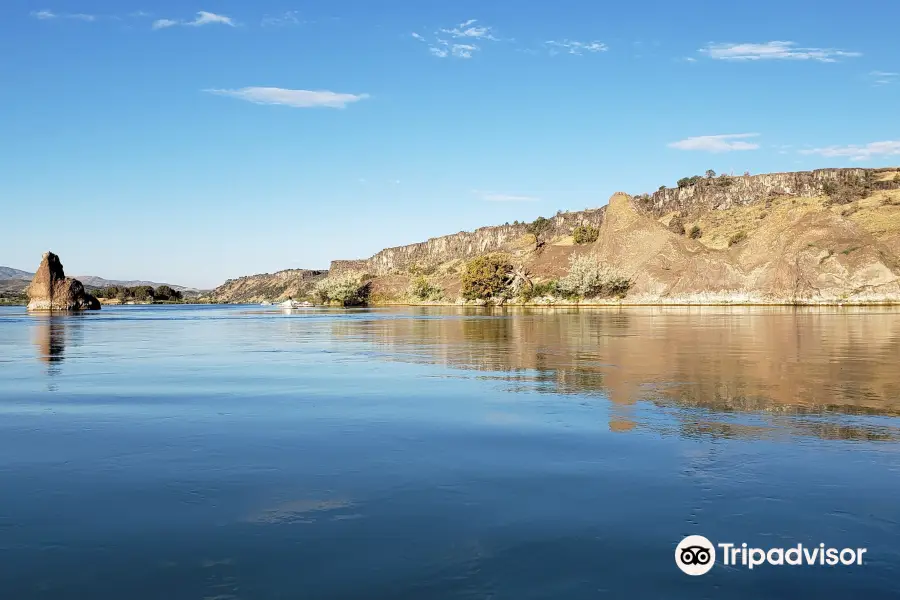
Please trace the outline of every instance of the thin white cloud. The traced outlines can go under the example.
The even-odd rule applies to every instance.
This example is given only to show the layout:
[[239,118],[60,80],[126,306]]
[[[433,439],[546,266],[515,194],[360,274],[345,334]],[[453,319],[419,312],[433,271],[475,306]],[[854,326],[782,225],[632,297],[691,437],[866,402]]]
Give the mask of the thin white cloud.
[[452,58],[470,59],[483,48],[480,44],[486,41],[493,42],[502,41],[493,35],[493,30],[490,26],[476,25],[477,19],[470,19],[451,28],[442,28],[434,32],[433,37],[415,32],[410,33],[412,38],[426,45],[429,53],[433,56],[440,58],[454,57]]
[[168,19],[159,19],[154,21],[152,25],[152,29],[162,29],[182,24],[178,21]]
[[452,56],[465,59],[472,58],[474,52],[478,51],[479,47],[469,44],[452,44],[450,47],[450,52]]
[[64,19],[70,19],[91,22],[96,21],[98,17],[96,15],[80,13],[56,13],[50,10],[46,10],[34,11],[30,13],[32,17],[41,20]]
[[191,21],[185,21],[169,19],[159,19],[153,22],[152,28],[157,30],[177,26],[183,26],[198,27],[213,24],[219,24],[233,27],[237,26],[233,19],[227,16],[205,11],[198,11],[195,19]]
[[498,39],[492,35],[492,27],[476,25],[477,19],[471,19],[452,28],[444,28],[439,30],[440,33],[446,34],[454,38],[467,38],[484,39],[496,41]]
[[515,194],[501,193],[473,190],[472,193],[480,197],[482,200],[490,202],[533,202],[538,201],[541,199],[534,196]]
[[598,41],[583,42],[570,40],[568,39],[560,41],[551,40],[544,43],[549,49],[552,56],[562,52],[574,55],[583,55],[585,52],[592,53],[604,52],[608,50],[608,46]]
[[204,91],[218,95],[227,96],[258,104],[271,105],[281,105],[299,108],[325,107],[330,108],[344,108],[349,104],[368,98],[369,94],[359,94],[341,93],[325,90],[298,90],[270,87],[247,87],[238,89],[209,89]]
[[733,151],[754,150],[759,148],[758,144],[741,140],[758,136],[758,133],[743,133],[739,134],[728,134],[718,135],[689,137],[679,141],[668,144],[668,147],[681,150],[696,151],[702,151],[716,153]]
[[900,82],[900,73],[895,72],[877,71],[878,70],[869,72],[868,76],[872,81],[873,85],[879,86],[892,84]]
[[235,26],[234,21],[229,17],[205,11],[199,11],[195,20],[188,23],[186,25],[195,26],[201,26],[209,24],[221,24],[233,27]]
[[278,16],[266,16],[262,19],[261,24],[264,27],[280,27],[298,25],[305,23],[300,17],[299,11],[295,10],[290,10]]
[[715,60],[743,61],[752,60],[811,60],[828,63],[833,63],[842,58],[858,57],[862,54],[857,52],[826,48],[811,48],[797,47],[796,42],[786,41],[772,41],[763,43],[711,43],[698,51]]
[[834,145],[826,147],[800,150],[800,153],[806,155],[818,155],[829,158],[846,157],[853,161],[860,161],[867,160],[876,156],[895,156],[900,155],[900,141],[891,140],[885,141],[874,142],[864,145],[854,145],[838,146]]

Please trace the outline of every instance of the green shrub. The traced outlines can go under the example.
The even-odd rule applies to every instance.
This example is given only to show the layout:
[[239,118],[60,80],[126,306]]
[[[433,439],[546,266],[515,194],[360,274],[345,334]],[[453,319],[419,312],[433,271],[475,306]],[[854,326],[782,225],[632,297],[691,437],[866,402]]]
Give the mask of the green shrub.
[[535,283],[529,288],[524,288],[520,294],[520,299],[527,302],[535,298],[559,296],[560,294],[557,279],[545,282]]
[[573,239],[576,244],[594,243],[598,238],[600,230],[588,224],[586,225],[578,225],[573,231]]
[[731,186],[734,182],[733,178],[730,176],[722,174],[724,175],[719,176],[715,181],[716,186],[722,188],[726,188]]
[[183,300],[183,294],[167,285],[163,285],[156,288],[154,295],[155,300],[160,301],[179,301]]
[[716,175],[715,171],[711,169],[710,169],[705,172],[705,176],[707,179],[711,179],[715,177]]
[[367,303],[370,285],[360,276],[356,274],[346,274],[341,276],[329,277],[318,282],[315,286],[313,292],[314,296],[319,302],[327,304],[337,304],[341,306],[359,306]]
[[699,226],[695,225],[690,228],[689,234],[690,239],[698,239],[702,237],[702,231]]
[[408,291],[409,295],[414,298],[421,301],[440,301],[443,297],[443,290],[439,287],[431,284],[425,276],[418,276],[410,285]]
[[568,274],[559,281],[557,287],[560,294],[567,297],[586,298],[624,296],[632,285],[629,279],[620,275],[612,269],[599,263],[595,256],[589,255],[582,256],[573,256],[570,260],[570,268]]
[[509,286],[509,279],[513,269],[508,259],[502,255],[492,254],[475,258],[468,262],[461,277],[462,295],[466,300],[486,300],[503,297]]
[[840,182],[828,181],[823,184],[822,189],[823,193],[829,197],[826,205],[845,205],[866,197],[872,189],[873,185],[871,178],[868,171],[863,181]]
[[686,177],[678,180],[677,185],[680,188],[682,188],[694,185],[702,181],[702,177],[698,175],[690,177]]
[[739,243],[743,241],[747,238],[747,234],[743,231],[739,231],[731,236],[729,240],[729,247]]
[[542,236],[549,230],[551,229],[553,224],[552,221],[543,217],[539,217],[534,221],[526,226],[526,232],[534,235],[537,243],[540,244],[542,240]]

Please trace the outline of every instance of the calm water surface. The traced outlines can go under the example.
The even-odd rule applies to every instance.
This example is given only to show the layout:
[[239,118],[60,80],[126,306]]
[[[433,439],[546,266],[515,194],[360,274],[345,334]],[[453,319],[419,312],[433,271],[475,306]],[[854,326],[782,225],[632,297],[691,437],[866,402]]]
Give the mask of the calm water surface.
[[[283,312],[255,307],[118,307],[80,316],[29,316],[21,308],[0,308],[0,599],[84,598],[94,600],[440,598],[792,598],[899,597],[900,578],[900,311],[885,309],[667,309],[529,310],[397,309]],[[687,534],[764,547],[803,544],[869,548],[861,567],[761,567],[752,571],[718,565],[705,577],[686,577],[674,566],[674,546]]]

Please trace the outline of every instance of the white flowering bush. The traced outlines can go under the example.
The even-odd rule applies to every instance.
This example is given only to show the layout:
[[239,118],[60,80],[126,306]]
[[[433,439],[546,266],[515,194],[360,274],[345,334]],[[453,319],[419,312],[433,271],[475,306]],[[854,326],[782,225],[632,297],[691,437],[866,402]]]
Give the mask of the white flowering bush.
[[321,280],[314,287],[314,295],[322,303],[338,304],[342,306],[356,306],[365,304],[368,298],[369,285],[359,275],[350,273]]
[[568,274],[558,282],[558,291],[565,296],[586,298],[603,297],[625,297],[631,285],[630,279],[620,275],[616,270],[601,264],[595,255],[581,255],[570,257],[570,268]]

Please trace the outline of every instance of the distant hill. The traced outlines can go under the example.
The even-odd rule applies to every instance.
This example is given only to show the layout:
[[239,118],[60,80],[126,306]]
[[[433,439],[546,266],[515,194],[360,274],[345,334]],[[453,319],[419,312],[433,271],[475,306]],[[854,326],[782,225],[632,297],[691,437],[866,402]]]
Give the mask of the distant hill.
[[[188,294],[199,294],[201,290],[178,285],[140,280],[109,280],[101,277],[89,275],[78,275],[73,277],[80,281],[87,289],[98,289],[112,286],[127,287],[132,287],[148,285],[155,288],[163,285],[167,285],[176,290]],[[33,273],[13,268],[0,266],[0,291],[24,291],[35,274]]]
[[108,280],[97,276],[87,275],[78,275],[73,278],[80,280],[86,288],[103,288],[113,286],[135,287],[138,286],[150,286],[155,288],[165,284],[178,291],[192,293],[197,293],[201,290],[172,284],[140,280]]
[[29,281],[31,280],[34,274],[32,273],[9,267],[4,267],[0,266],[0,280],[15,279],[25,279]]

